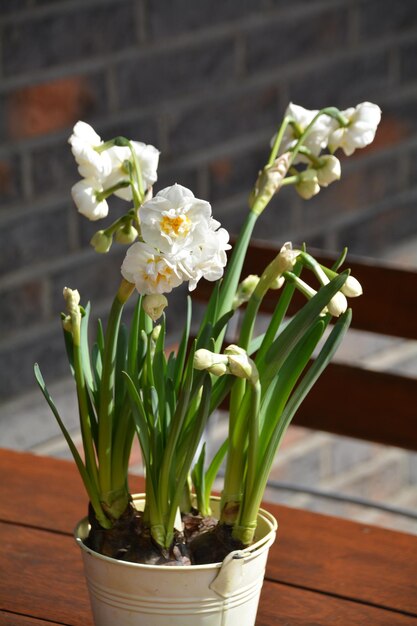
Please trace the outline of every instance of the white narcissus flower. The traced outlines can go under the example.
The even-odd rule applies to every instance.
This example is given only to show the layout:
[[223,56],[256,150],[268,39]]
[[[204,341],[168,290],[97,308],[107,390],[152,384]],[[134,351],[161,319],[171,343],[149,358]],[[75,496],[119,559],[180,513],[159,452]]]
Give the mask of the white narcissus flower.
[[121,273],[126,280],[134,284],[139,293],[144,294],[158,294],[169,293],[174,288],[180,285],[185,280],[179,270],[176,259],[170,258],[147,244],[142,242],[137,242],[128,249],[121,268]]
[[71,192],[72,197],[80,213],[92,221],[104,218],[108,215],[108,205],[106,199],[100,199],[99,193],[103,192],[103,185],[96,178],[87,178],[79,181],[72,187]]
[[[189,254],[183,256],[181,260],[180,265],[183,270],[184,275],[189,282],[189,290],[191,291],[195,289],[198,282],[202,277],[211,282],[219,280],[223,276],[224,268],[227,263],[227,259],[226,250],[230,249],[229,240],[229,234],[223,227],[218,230],[207,230],[205,234],[205,240],[194,248]],[[212,225],[216,227],[219,223],[212,219]]]
[[[309,110],[293,103],[289,103],[284,116],[289,116],[294,119],[294,124],[289,124],[284,133],[279,152],[282,153],[294,148],[300,136],[318,113],[318,110]],[[327,147],[329,136],[334,127],[334,121],[328,115],[322,115],[316,121],[303,144],[311,151],[314,156],[318,156],[322,150]],[[302,155],[297,155],[295,162],[306,161],[306,157]],[[271,141],[272,146],[276,136]]]
[[[140,142],[132,141],[131,143],[136,155],[139,165],[142,178],[143,190],[147,192],[157,180],[157,171],[160,152],[153,146]],[[109,188],[125,180],[129,180],[129,175],[125,165],[126,160],[132,162],[132,155],[128,146],[112,146],[107,152],[111,161],[111,171],[104,183],[105,188]],[[131,186],[127,186],[114,192],[115,195],[127,201],[132,201],[132,195]]]
[[81,176],[87,178],[97,178],[101,181],[110,174],[112,167],[111,160],[107,151],[99,152],[96,149],[103,143],[100,137],[89,124],[78,120],[73,129],[73,132],[68,141],[70,144],[73,155],[78,165],[78,170]]
[[341,126],[333,130],[329,139],[329,148],[332,152],[341,147],[347,156],[352,155],[356,149],[363,148],[371,143],[374,139],[377,127],[381,119],[381,109],[375,104],[368,102],[363,102],[354,107],[349,108],[341,113],[348,121],[348,125],[344,127]]
[[325,155],[320,158],[321,165],[316,170],[317,178],[318,182],[321,187],[326,187],[333,182],[340,179],[341,175],[341,165],[339,159],[333,155]]
[[149,244],[168,254],[174,254],[195,248],[199,243],[204,243],[207,231],[211,229],[211,207],[208,202],[195,198],[193,192],[177,183],[160,191],[153,198],[142,205],[139,212],[143,239]]
[[320,192],[320,186],[318,182],[317,172],[315,169],[309,168],[301,173],[299,182],[295,184],[295,188],[299,195],[304,199],[309,199]]

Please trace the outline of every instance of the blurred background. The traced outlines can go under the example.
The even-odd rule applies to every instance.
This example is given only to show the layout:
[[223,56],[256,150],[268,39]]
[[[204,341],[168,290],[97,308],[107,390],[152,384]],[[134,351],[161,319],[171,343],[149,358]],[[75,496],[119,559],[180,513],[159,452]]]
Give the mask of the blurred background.
[[[78,215],[69,193],[78,176],[67,141],[76,120],[88,121],[105,140],[119,134],[157,146],[161,151],[160,174],[154,191],[176,182],[192,188],[196,196],[212,201],[214,214],[230,232],[236,233],[246,211],[248,194],[267,157],[269,142],[290,100],[310,109],[334,104],[342,109],[367,100],[380,104],[384,115],[374,143],[342,163],[342,180],[306,203],[290,188],[284,188],[261,219],[254,235],[280,244],[289,239],[327,250],[339,250],[346,244],[351,253],[416,267],[417,259],[417,2],[410,0],[225,0],[215,3],[203,0],[0,0],[0,445],[56,455],[66,454],[58,429],[34,384],[32,364],[38,360],[70,427],[76,432],[77,419],[62,338],[59,313],[63,307],[62,287],[76,288],[91,301],[95,315],[104,315],[118,284],[124,249],[116,245],[108,255],[97,256],[88,244],[97,227]],[[417,459],[413,454],[294,428],[289,434],[274,477],[382,500],[411,511],[417,504]],[[351,358],[385,362],[388,367],[417,372],[417,349],[414,343],[406,348],[399,341],[378,343],[368,338],[352,337],[344,353]],[[384,519],[381,511],[344,503],[343,514],[415,529],[417,520],[397,515]],[[274,491],[273,498],[326,511],[330,505],[308,495]]]

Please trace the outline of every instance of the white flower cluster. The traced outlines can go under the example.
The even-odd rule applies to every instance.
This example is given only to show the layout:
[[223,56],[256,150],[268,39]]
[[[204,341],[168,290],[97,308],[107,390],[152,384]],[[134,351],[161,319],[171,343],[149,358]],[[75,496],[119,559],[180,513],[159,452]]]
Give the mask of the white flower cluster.
[[[307,168],[300,172],[295,188],[304,199],[308,199],[317,194],[321,187],[325,187],[341,177],[341,167],[339,159],[333,153],[340,148],[348,156],[352,155],[356,149],[363,148],[371,143],[374,139],[376,130],[381,118],[381,110],[376,104],[364,102],[340,112],[339,120],[326,114],[321,115],[314,121],[320,111],[306,109],[290,102],[285,114],[291,120],[284,132],[279,150],[280,155],[294,149],[298,140],[312,122],[312,127],[303,142],[304,149],[297,154],[293,163],[308,163]],[[328,150],[331,154],[321,154],[323,150]],[[272,145],[276,136],[271,140]]]
[[[78,171],[83,178],[72,187],[71,193],[79,212],[93,221],[106,217],[108,213],[108,205],[106,197],[111,193],[127,201],[132,201],[131,181],[129,175],[129,171],[133,156],[128,146],[120,146],[116,145],[104,146],[103,142],[100,137],[89,124],[80,121],[73,127],[73,132],[69,139],[71,149],[78,166]],[[157,170],[159,158],[159,152],[154,146],[132,141],[131,143],[139,165],[144,191],[150,189],[157,179]]]
[[228,243],[229,235],[212,216],[210,203],[197,199],[190,190],[178,184],[162,190],[140,207],[139,214],[142,240],[132,245],[128,250],[122,265],[122,274],[125,279],[135,284],[138,291],[143,294],[158,294],[167,293],[184,282],[188,281],[190,290],[194,290],[201,276],[210,281],[217,281],[222,275],[227,261],[226,252],[230,247]]

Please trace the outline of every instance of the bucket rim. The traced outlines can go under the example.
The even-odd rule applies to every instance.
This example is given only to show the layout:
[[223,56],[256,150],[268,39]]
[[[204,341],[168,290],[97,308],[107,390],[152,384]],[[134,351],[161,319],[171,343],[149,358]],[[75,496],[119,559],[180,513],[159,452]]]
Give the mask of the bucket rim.
[[[84,553],[88,554],[99,560],[124,567],[146,569],[150,570],[184,572],[191,569],[201,571],[221,568],[222,562],[211,563],[200,565],[187,565],[177,566],[159,565],[136,563],[115,559],[101,554],[95,551],[84,544],[83,539],[86,536],[85,529],[89,528],[88,518],[84,517],[76,524],[73,534],[76,542]],[[269,531],[261,538],[253,544],[242,550],[245,553],[244,560],[247,561],[251,560],[266,550],[271,546],[275,539],[278,523],[276,519],[271,513],[264,509],[260,508],[257,516],[264,520],[269,527]],[[145,500],[145,494],[141,493],[137,494],[132,494],[132,502]],[[220,501],[220,496],[211,496],[209,500]]]

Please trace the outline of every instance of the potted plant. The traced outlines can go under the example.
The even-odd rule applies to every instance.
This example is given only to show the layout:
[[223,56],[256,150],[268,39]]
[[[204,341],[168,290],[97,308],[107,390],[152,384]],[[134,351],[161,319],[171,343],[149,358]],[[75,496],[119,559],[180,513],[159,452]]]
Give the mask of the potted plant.
[[[99,321],[93,346],[89,344],[90,305],[81,306],[79,292],[65,287],[66,312],[61,314],[66,348],[77,391],[83,452],[79,454],[45,385],[38,364],[34,375],[69,445],[89,497],[89,515],[77,525],[76,540],[81,545],[96,625],[102,625],[223,624],[253,625],[269,547],[275,538],[276,522],[260,505],[275,454],[296,410],[331,359],[349,326],[351,315],[346,298],[361,295],[361,285],[346,271],[338,272],[347,251],[332,268],[323,267],[306,250],[287,243],[260,276],[240,277],[255,223],[273,197],[284,185],[291,185],[306,200],[340,177],[340,163],[334,153],[339,147],[348,155],[372,142],[381,115],[378,106],[366,102],[342,112],[332,107],[313,112],[291,103],[272,142],[268,161],[258,176],[249,200],[249,210],[227,264],[228,234],[213,217],[209,203],[196,198],[192,192],[177,183],[152,195],[160,153],[154,147],[120,137],[103,142],[91,126],[78,121],[69,140],[82,178],[71,190],[78,211],[93,221],[108,216],[108,198],[113,194],[129,202],[130,209],[92,237],[91,243],[98,253],[108,252],[114,240],[129,246],[121,268],[122,279],[110,311],[105,332]],[[182,337],[177,349],[168,354],[165,347],[167,294],[186,281],[191,292],[202,277],[215,285],[194,339],[190,339],[192,307],[188,297]],[[209,463],[205,460],[204,431],[210,416],[228,399],[229,435]],[[136,433],[139,440],[146,478],[146,493],[136,497],[129,492],[128,468],[131,445]],[[261,301],[269,289],[276,289],[276,307],[265,332],[259,333],[255,325]],[[238,341],[230,346],[225,341],[227,325],[242,306]],[[121,322],[124,306],[134,292],[139,292],[129,327]],[[295,290],[305,295],[305,304],[290,319],[286,315]],[[225,459],[225,473],[221,498],[212,498],[212,485]],[[303,276],[309,271],[318,285],[313,289]]]

